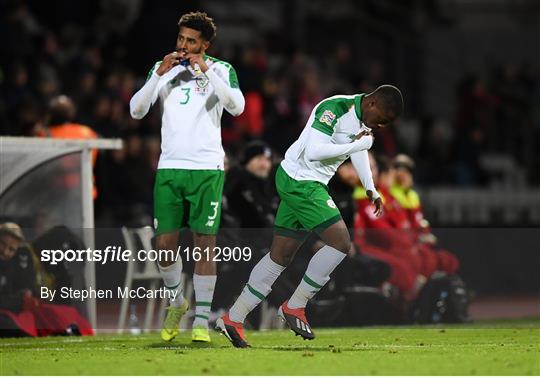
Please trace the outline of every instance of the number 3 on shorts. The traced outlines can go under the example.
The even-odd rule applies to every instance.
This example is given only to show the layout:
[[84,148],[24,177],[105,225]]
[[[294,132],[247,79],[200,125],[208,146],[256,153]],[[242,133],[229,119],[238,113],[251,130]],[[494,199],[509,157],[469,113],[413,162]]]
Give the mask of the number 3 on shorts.
[[211,200],[210,205],[213,209],[213,214],[209,216],[207,221],[206,226],[211,227],[214,225],[215,219],[216,218],[219,204],[220,203],[216,201],[212,201]]

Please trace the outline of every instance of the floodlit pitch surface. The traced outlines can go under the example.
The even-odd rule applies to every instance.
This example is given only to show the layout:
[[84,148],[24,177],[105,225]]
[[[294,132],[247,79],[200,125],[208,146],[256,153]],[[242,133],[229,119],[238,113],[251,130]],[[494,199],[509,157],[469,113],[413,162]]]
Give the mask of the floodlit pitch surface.
[[210,346],[190,343],[190,333],[184,332],[171,343],[161,342],[157,334],[130,336],[107,335],[83,338],[58,337],[37,339],[0,339],[0,375],[233,375],[461,375],[540,375],[540,318],[526,320],[483,323],[463,326],[383,328],[317,329],[317,338],[310,342],[294,337],[290,331],[247,332],[247,336],[253,347],[246,350],[235,349],[220,335],[213,333],[213,342]]

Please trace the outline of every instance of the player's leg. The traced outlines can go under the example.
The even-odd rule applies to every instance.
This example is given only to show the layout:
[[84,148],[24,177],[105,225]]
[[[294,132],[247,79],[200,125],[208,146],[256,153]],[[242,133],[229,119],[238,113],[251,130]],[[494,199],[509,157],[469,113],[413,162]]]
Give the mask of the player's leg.
[[236,347],[244,347],[248,346],[243,334],[243,324],[247,315],[258,305],[263,301],[270,292],[273,284],[285,268],[289,264],[307,236],[306,232],[299,230],[300,226],[293,211],[283,200],[279,206],[276,218],[276,228],[270,252],[259,261],[253,269],[247,283],[240,295],[227,314],[218,320],[217,327]]
[[192,330],[192,340],[198,342],[210,342],[208,323],[217,278],[215,256],[216,238],[219,228],[221,213],[221,207],[224,179],[224,172],[219,170],[185,170],[186,188],[186,199],[190,202],[189,222],[190,228],[193,232],[194,246],[201,253],[200,258],[195,264],[193,279],[195,295],[195,315]]
[[305,313],[305,309],[307,302],[317,294],[320,290],[330,279],[330,274],[341,262],[346,256],[351,247],[350,238],[347,228],[343,220],[339,219],[319,233],[319,235],[325,245],[316,252],[311,259],[304,275],[295,291],[289,300],[283,303],[278,312],[281,317],[286,321],[289,326],[296,334],[301,336],[305,339],[313,339],[315,336],[307,320]]
[[216,281],[217,281],[215,256],[216,236],[203,234],[193,232],[194,247],[199,248],[202,253],[201,259],[195,263],[195,268],[193,278],[193,282],[195,294],[195,313],[192,331],[192,340],[196,342],[210,342],[210,338],[208,330],[208,324]]
[[296,290],[293,294],[288,302],[288,307],[292,309],[302,308],[306,307],[307,303],[330,279],[330,274],[341,262],[345,257],[349,251],[351,246],[350,237],[344,221],[340,219],[318,234],[325,245],[314,254],[309,263],[305,274]]
[[268,296],[271,291],[271,287],[292,259],[301,245],[303,241],[289,237],[276,234],[272,242],[271,251],[260,260],[253,269],[247,283],[237,301],[234,303],[229,312],[229,318],[233,321],[239,323],[243,323],[247,315]]
[[[178,231],[182,226],[182,221],[184,208],[182,198],[179,197],[178,192],[175,187],[175,170],[158,170],[156,174],[156,179],[154,189],[154,224],[156,236],[155,242],[157,251],[161,250],[176,251],[178,239]],[[181,257],[179,256],[173,256],[174,253],[167,254],[159,253],[161,259],[158,263],[158,267],[166,289],[171,292],[170,306],[167,308],[167,312],[161,332],[162,339],[166,341],[170,341],[176,337],[179,331],[179,325],[181,318],[188,309],[188,303],[184,298],[181,276],[183,267]]]
[[336,205],[328,193],[327,187],[323,184],[311,181],[299,182],[291,179],[289,185],[291,193],[295,193],[294,210],[303,226],[317,233],[325,245],[316,252],[310,261],[306,272],[297,288],[289,300],[284,302],[277,312],[295,333],[306,339],[313,339],[315,336],[306,319],[305,310],[307,303],[330,279],[330,273],[339,265],[351,248],[351,240],[346,226]]

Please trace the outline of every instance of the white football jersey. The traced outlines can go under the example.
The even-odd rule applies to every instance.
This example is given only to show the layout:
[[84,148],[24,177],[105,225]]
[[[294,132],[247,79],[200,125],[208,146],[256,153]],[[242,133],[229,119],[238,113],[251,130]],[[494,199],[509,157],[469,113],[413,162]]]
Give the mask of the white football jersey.
[[281,164],[283,168],[292,179],[299,180],[311,180],[320,182],[326,185],[335,174],[338,168],[350,155],[346,155],[320,161],[307,159],[305,151],[307,141],[311,132],[315,129],[330,136],[332,144],[343,144],[355,142],[357,134],[364,130],[370,130],[361,121],[361,111],[360,104],[364,94],[347,96],[338,95],[325,99],[315,106],[298,140],[293,143],[285,153],[285,158]]
[[[149,73],[148,80],[156,75],[159,79],[152,98],[152,105],[159,99],[162,111],[161,146],[161,155],[159,160],[158,169],[170,168],[181,169],[203,169],[224,170],[224,152],[221,140],[221,118],[224,107],[216,94],[213,86],[205,73],[194,71],[191,66],[185,67],[181,65],[176,66],[160,77],[155,73],[161,62],[157,62]],[[206,55],[206,62],[210,70],[216,73],[229,87],[235,91],[235,95],[243,97],[239,87],[235,69],[228,63]]]

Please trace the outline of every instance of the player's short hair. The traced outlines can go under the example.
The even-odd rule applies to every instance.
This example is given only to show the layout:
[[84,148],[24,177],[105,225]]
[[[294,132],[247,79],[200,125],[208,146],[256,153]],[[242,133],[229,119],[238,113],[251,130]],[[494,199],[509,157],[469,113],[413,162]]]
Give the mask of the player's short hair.
[[216,34],[216,26],[214,22],[213,18],[209,17],[205,12],[192,12],[182,15],[178,23],[179,27],[187,27],[196,30],[200,32],[202,37],[207,41],[212,41]]
[[402,94],[400,90],[396,87],[392,85],[385,84],[378,87],[373,93],[375,97],[381,105],[383,111],[392,113],[395,117],[399,117],[403,112],[404,108],[404,104]]

